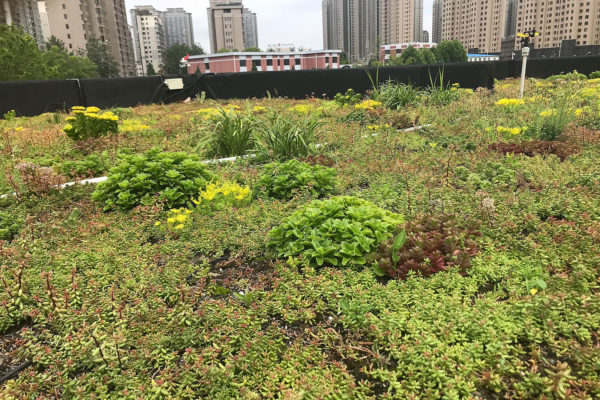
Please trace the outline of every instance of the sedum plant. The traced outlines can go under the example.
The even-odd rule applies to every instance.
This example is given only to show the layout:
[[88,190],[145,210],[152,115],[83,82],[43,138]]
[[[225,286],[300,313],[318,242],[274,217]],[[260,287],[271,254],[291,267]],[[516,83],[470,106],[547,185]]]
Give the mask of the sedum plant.
[[0,212],[0,241],[11,241],[20,231],[22,227],[23,223],[22,219],[17,216],[13,213],[5,212]]
[[301,256],[312,265],[321,266],[325,265],[338,267],[363,265],[367,262],[365,256],[374,251],[381,242],[389,238],[396,227],[403,222],[403,217],[380,208],[365,200],[349,196],[342,196],[322,201],[316,200],[294,213],[280,225],[269,232],[267,246],[276,251],[279,257],[290,257]]
[[404,231],[400,232],[396,238],[382,242],[373,257],[376,262],[379,271],[393,278],[405,279],[412,272],[425,276],[429,276],[455,266],[463,270],[470,268],[470,259],[479,252],[476,239],[480,234],[476,226],[472,224],[463,227],[453,215],[431,215],[427,214],[416,218],[407,223]]
[[82,141],[92,138],[96,138],[107,135],[109,133],[114,133],[118,132],[118,116],[110,112],[100,113],[100,109],[96,107],[83,107],[77,106],[72,108],[72,116],[66,118],[67,123],[63,129],[69,138],[75,141]]
[[125,155],[117,166],[111,169],[107,181],[100,183],[93,194],[93,199],[104,205],[104,211],[116,209],[128,210],[140,205],[148,205],[153,203],[155,195],[170,209],[191,206],[191,201],[197,194],[199,189],[205,188],[207,184],[216,178],[195,155],[191,155],[181,152],[176,153],[162,152],[158,149],[151,149],[144,154],[138,155]]
[[313,165],[293,159],[283,163],[276,162],[266,165],[257,183],[258,193],[277,199],[288,199],[292,197],[296,191],[307,191],[314,197],[323,197],[333,192],[335,187],[336,179],[336,171],[332,168],[325,167],[320,165]]

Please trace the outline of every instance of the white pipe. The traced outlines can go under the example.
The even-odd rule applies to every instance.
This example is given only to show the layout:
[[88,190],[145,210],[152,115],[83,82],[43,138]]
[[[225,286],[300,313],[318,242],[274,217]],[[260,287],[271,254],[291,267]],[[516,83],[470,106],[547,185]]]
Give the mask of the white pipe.
[[[79,184],[80,185],[92,184],[96,184],[107,181],[108,177],[106,176],[102,177],[94,178],[71,182],[56,186],[57,188],[61,189]],[[217,164],[229,162],[234,162],[240,159],[256,158],[256,154],[249,154],[251,155],[238,156],[218,159],[208,160],[204,160],[200,163],[207,164]],[[419,130],[432,125],[430,124],[403,129],[402,132],[409,132]],[[0,199],[6,198],[10,196],[16,196],[16,193],[0,195]],[[323,147],[329,143],[325,143],[323,144],[316,144],[316,149]],[[369,135],[365,135],[360,138],[365,138],[369,137]],[[373,134],[370,136],[374,137],[379,134]]]
[[525,82],[526,76],[526,71],[527,63],[529,52],[529,47],[524,47],[522,50],[523,61],[522,62],[522,69],[520,87],[520,98],[522,99],[524,95]]

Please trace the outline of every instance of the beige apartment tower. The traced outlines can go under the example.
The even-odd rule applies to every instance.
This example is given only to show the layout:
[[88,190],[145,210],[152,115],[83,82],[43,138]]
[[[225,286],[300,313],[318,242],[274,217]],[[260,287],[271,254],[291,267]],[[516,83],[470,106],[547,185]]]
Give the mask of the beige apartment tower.
[[229,0],[210,0],[210,6],[208,9],[208,19],[210,39],[211,53],[216,53],[222,49],[243,51],[245,47],[244,32],[244,8],[241,1]]
[[379,23],[380,43],[383,45],[388,44],[422,42],[423,26],[423,0],[380,0],[379,5]]
[[479,53],[500,52],[501,48],[501,40],[504,34],[507,15],[507,0],[443,0],[442,13],[441,41],[457,39],[468,49],[478,49]]
[[[518,6],[516,24],[516,33],[527,31],[534,28],[542,34],[532,41],[534,48],[560,48],[563,40],[576,40],[576,46],[600,45],[600,0],[547,0],[543,1],[527,0],[520,0]],[[522,48],[518,36],[515,41],[516,50]]]
[[133,47],[130,29],[128,25],[124,0],[83,0],[77,1],[55,0],[46,0],[46,16],[50,34],[63,41],[68,51],[74,52],[79,51],[85,51],[89,39],[95,38],[109,45],[110,53],[118,65],[120,76],[135,76],[135,68]]

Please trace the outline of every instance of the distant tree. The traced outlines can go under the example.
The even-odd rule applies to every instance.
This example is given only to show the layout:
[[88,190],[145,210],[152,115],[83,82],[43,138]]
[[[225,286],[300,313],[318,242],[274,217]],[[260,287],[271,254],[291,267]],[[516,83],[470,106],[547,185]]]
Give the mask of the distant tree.
[[235,51],[230,49],[224,48],[222,48],[218,50],[217,53],[227,53]]
[[458,40],[452,40],[448,41],[444,41],[439,44],[436,49],[436,53],[438,61],[446,63],[461,62],[467,62],[468,60],[467,53],[465,49],[462,45]]
[[93,78],[98,77],[98,67],[86,57],[80,57],[68,54],[66,50],[61,49],[57,46],[53,46],[45,52],[42,52],[41,58],[46,70],[46,79],[53,79],[86,78]]
[[46,50],[49,50],[53,47],[57,47],[60,51],[66,51],[66,47],[64,42],[56,37],[57,36],[52,35],[45,44]]
[[413,46],[409,46],[404,50],[403,50],[399,58],[402,65],[406,65],[423,64],[425,63],[423,59],[421,54]]
[[87,57],[97,66],[98,74],[100,77],[105,78],[117,77],[119,73],[118,65],[110,53],[109,48],[107,43],[103,42],[96,38],[90,38],[87,43],[86,48]]
[[165,72],[169,74],[178,74],[180,71],[180,67],[181,59],[187,55],[200,55],[204,54],[204,50],[200,47],[195,44],[194,43],[191,47],[184,44],[174,44],[165,50],[163,54],[164,62],[165,62],[164,67]]
[[151,76],[156,75],[155,68],[154,70],[153,64],[149,63],[147,63],[147,70],[146,74],[147,76]]
[[244,49],[244,51],[249,52],[261,52],[262,50],[258,47],[248,47]]
[[46,71],[41,59],[41,53],[34,39],[25,33],[21,27],[16,26],[0,25],[0,81],[30,80],[37,79],[44,79],[46,76]]
[[340,64],[343,65],[348,64],[348,61],[346,52],[342,51],[340,54]]
[[428,48],[420,48],[419,53],[421,58],[425,64],[432,64],[437,62],[437,59],[435,54]]

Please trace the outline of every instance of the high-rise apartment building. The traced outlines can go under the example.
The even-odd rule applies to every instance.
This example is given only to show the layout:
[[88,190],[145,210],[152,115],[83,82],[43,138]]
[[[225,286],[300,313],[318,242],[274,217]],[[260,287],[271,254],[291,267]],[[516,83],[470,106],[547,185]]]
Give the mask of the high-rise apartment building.
[[422,33],[421,40],[421,42],[425,43],[429,43],[430,41],[430,35],[428,31],[424,30]]
[[191,47],[194,43],[193,25],[191,13],[186,12],[183,8],[167,8],[167,10],[162,13],[165,47],[165,49],[175,44],[183,44]]
[[251,12],[248,8],[244,8],[242,13],[243,21],[244,48],[259,47],[258,41],[257,22],[257,18],[256,13]]
[[0,24],[21,26],[26,33],[33,37],[40,48],[44,48],[45,42],[42,30],[42,25],[38,8],[37,0],[0,0]]
[[163,53],[165,49],[165,40],[162,13],[151,6],[137,6],[130,10],[133,32],[135,52],[135,58],[137,70],[137,75],[146,75],[148,72],[148,67],[150,64],[156,73],[163,67]]
[[251,43],[256,45],[251,47],[258,47],[256,15],[244,8],[241,1],[231,0],[210,0],[210,6],[207,10],[208,14],[209,32],[210,36],[211,52],[215,53],[222,49],[233,50],[243,50]]
[[322,4],[323,12],[324,47],[328,49],[343,49],[351,62],[367,61],[377,54],[377,49],[379,33],[379,0],[324,0]]
[[380,0],[379,25],[380,38],[382,44],[415,42],[421,42],[423,29],[423,0]]
[[507,0],[443,0],[442,13],[441,41],[457,39],[468,49],[477,49],[480,53],[501,52],[501,40],[504,34],[507,15]]
[[507,0],[506,20],[504,29],[503,38],[515,37],[517,32],[516,31],[516,26],[518,15],[518,6],[519,0]]
[[433,0],[432,19],[432,36],[431,40],[435,43],[440,43],[441,41],[442,20],[443,12],[443,0]]
[[135,68],[133,47],[131,35],[127,19],[124,0],[82,0],[76,1],[54,0],[46,0],[45,5],[47,22],[50,34],[63,41],[68,51],[74,52],[81,51],[85,52],[87,43],[90,39],[95,38],[108,45],[110,54],[117,63],[120,75],[125,76],[135,75]]
[[[577,46],[600,45],[600,0],[547,0],[543,1],[527,0],[519,0],[516,22],[516,32],[523,32],[534,28],[541,34],[533,42],[533,48],[560,48],[563,40],[575,40]],[[517,49],[521,48],[519,37],[514,41]]]

